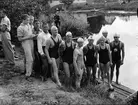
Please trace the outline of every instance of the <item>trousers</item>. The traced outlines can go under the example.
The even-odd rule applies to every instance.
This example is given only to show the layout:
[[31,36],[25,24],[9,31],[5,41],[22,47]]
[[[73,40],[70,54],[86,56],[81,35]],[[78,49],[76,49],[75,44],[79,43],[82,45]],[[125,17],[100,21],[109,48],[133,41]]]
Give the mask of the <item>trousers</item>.
[[34,47],[33,40],[27,40],[22,42],[22,46],[24,51],[25,57],[25,66],[26,72],[26,76],[30,76],[32,73],[33,66],[34,54]]

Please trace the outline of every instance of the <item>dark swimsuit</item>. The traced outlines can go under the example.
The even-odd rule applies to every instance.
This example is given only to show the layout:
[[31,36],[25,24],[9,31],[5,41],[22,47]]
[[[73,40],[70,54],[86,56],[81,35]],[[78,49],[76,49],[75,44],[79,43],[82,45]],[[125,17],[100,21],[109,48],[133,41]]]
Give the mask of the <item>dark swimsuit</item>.
[[106,64],[110,61],[109,57],[108,50],[105,46],[105,49],[102,49],[101,46],[99,52],[98,50],[99,56],[99,62],[105,64]]
[[68,64],[72,64],[73,62],[73,53],[74,49],[72,44],[71,42],[71,46],[68,47],[66,43],[66,48],[64,52],[63,53],[63,59],[62,57],[63,61],[63,62],[67,62]]
[[53,39],[54,45],[52,48],[49,48],[49,54],[50,58],[55,58],[55,59],[59,58],[59,53],[58,52],[60,41],[58,39],[57,43],[51,36],[52,41]]
[[86,66],[88,66],[93,67],[97,62],[97,60],[95,56],[94,56],[96,52],[95,49],[95,45],[94,48],[93,46],[91,50],[88,46],[88,50],[86,54],[86,63],[85,61]]
[[[121,60],[121,55],[120,42],[116,45],[115,44],[113,41],[113,46],[111,47],[112,55],[112,59],[114,63],[115,61],[115,63]],[[117,51],[115,53],[115,48]]]

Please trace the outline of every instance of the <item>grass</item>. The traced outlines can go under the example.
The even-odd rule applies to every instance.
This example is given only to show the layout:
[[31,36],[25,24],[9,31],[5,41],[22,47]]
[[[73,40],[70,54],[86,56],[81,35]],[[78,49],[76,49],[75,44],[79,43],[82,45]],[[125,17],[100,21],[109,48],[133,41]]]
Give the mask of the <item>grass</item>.
[[[20,75],[24,68],[23,62],[23,56],[21,56],[22,58],[18,59],[16,62],[16,66],[12,69],[6,66],[4,68],[2,64],[0,66],[1,70],[0,75],[0,99],[0,105],[73,105],[78,105],[82,104],[85,105],[102,104],[106,104],[115,105],[123,103],[118,99],[113,100],[108,98],[108,93],[102,90],[106,87],[99,87],[101,86],[95,87],[92,85],[87,86],[82,88],[80,91],[70,92],[64,87],[66,89],[58,89],[54,83],[52,82],[42,82],[40,79],[36,78],[32,78],[32,81],[30,82],[25,80],[24,78],[25,77]],[[60,79],[62,80],[64,80],[65,76],[63,71],[61,71]],[[16,52],[18,49],[18,55],[22,55],[20,48],[16,48]],[[61,82],[64,83],[63,81]]]

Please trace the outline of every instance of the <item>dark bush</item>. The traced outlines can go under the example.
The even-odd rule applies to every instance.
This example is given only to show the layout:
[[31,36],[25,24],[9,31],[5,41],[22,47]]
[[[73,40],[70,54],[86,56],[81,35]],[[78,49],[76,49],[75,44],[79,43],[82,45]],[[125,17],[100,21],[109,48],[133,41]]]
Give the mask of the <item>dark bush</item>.
[[76,19],[76,17],[75,19],[71,13],[60,13],[61,21],[61,30],[60,28],[61,31],[60,32],[62,36],[66,36],[65,35],[67,31],[71,31],[73,33],[73,37],[82,36],[86,33],[87,33],[88,24]]

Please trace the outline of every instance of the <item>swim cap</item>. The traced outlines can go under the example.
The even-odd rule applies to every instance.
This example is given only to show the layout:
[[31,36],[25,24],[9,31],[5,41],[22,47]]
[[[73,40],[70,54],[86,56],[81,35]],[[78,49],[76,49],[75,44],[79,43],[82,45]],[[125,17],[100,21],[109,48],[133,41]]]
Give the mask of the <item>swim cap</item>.
[[106,33],[107,34],[108,34],[107,30],[103,30],[105,31],[102,31],[102,34]]
[[101,36],[99,40],[100,41],[106,41],[106,38],[103,36]]
[[72,36],[72,33],[71,32],[67,32],[66,35],[67,36]]
[[115,32],[114,37],[116,37],[120,38],[120,35],[116,33]]
[[83,38],[79,37],[77,40],[77,42],[84,42]]

